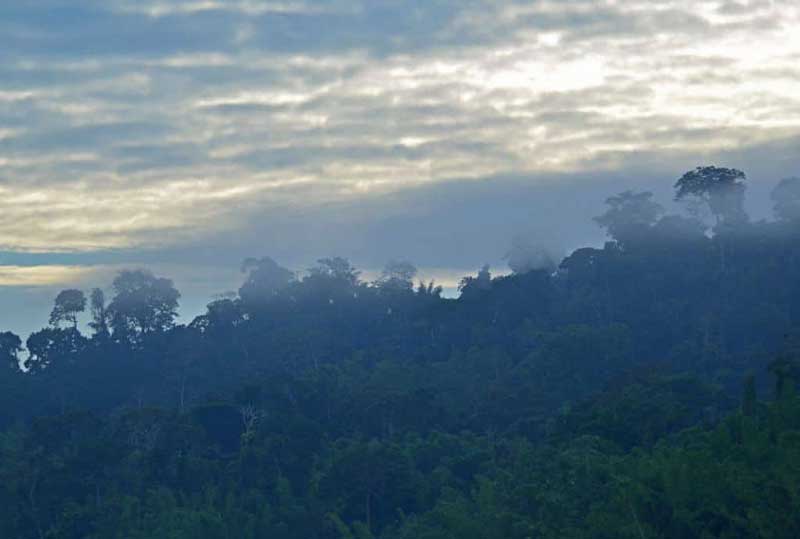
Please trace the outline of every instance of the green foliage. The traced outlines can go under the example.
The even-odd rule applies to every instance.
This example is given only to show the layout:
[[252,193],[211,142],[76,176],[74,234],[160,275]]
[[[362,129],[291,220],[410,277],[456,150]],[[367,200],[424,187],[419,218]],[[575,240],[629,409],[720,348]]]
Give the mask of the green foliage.
[[609,200],[609,211],[598,220],[616,239],[602,248],[577,249],[556,268],[519,255],[514,275],[493,278],[488,267],[462,281],[462,296],[447,300],[432,283],[413,289],[414,266],[392,262],[378,281],[366,284],[347,259],[327,257],[300,279],[268,258],[247,260],[239,297],[221,297],[189,325],[174,325],[179,294],[170,281],[142,271],[120,273],[109,306],[98,289],[91,294],[92,337],[83,337],[76,326],[81,303],[64,300],[53,325],[28,338],[27,373],[20,369],[21,338],[0,332],[0,536],[18,539],[144,539],[156,538],[333,539],[792,538],[800,536],[800,405],[795,389],[800,378],[800,243],[792,220],[783,214],[779,223],[748,223],[739,212],[744,178],[738,171],[710,168],[690,172],[679,185],[679,197],[697,197],[717,215],[720,224],[709,237],[699,219],[664,216],[649,194],[625,193]]
[[[280,457],[269,450],[274,436],[265,431],[234,453],[219,454],[217,441],[208,435],[223,404],[204,405],[185,417],[151,409],[105,418],[76,413],[36,421],[28,427],[0,434],[0,529],[9,538],[258,538],[262,537],[356,539],[447,538],[503,539],[554,538],[728,537],[777,538],[797,537],[800,527],[800,397],[760,404],[750,416],[737,412],[719,423],[666,434],[650,447],[622,448],[619,426],[642,420],[620,413],[614,419],[595,402],[581,412],[589,425],[605,424],[593,434],[582,434],[586,426],[541,443],[516,436],[431,433],[378,440],[347,437],[328,441],[304,464],[310,472],[290,479]],[[677,377],[632,385],[599,401],[616,409],[645,410],[669,391],[686,392],[694,383]]]

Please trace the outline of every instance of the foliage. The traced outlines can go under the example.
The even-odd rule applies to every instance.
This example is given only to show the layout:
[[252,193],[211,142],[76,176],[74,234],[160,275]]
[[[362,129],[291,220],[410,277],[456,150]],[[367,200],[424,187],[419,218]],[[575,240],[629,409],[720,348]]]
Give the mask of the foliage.
[[649,228],[653,226],[664,211],[662,206],[652,200],[653,194],[649,192],[636,193],[631,191],[626,191],[605,200],[608,208],[604,214],[595,218],[596,223],[605,229],[613,239],[623,245],[647,239]]
[[795,177],[782,180],[775,188],[772,193],[771,197],[774,203],[774,211],[777,218],[786,222],[795,223],[800,219],[800,178]]
[[683,200],[692,196],[706,203],[717,221],[717,225],[725,224],[731,225],[740,223],[747,218],[743,208],[746,174],[739,170],[713,166],[702,166],[685,174],[675,183],[676,195],[676,200]]
[[[800,373],[800,232],[791,219],[753,223],[743,218],[709,236],[696,218],[661,213],[649,194],[624,193],[609,200],[609,211],[598,219],[615,241],[574,251],[556,267],[522,258],[515,274],[493,278],[488,267],[462,281],[460,298],[445,298],[433,283],[412,286],[416,268],[394,261],[376,282],[366,284],[347,259],[326,258],[300,278],[268,258],[248,260],[241,292],[210,302],[206,312],[187,325],[175,325],[179,294],[171,281],[140,270],[119,273],[109,305],[99,288],[90,293],[91,337],[78,331],[79,301],[61,301],[55,325],[29,335],[26,358],[18,335],[0,332],[0,536],[18,539],[261,538],[302,539],[753,538],[800,537],[800,399],[795,395]],[[740,185],[744,175],[712,167],[691,172],[679,191],[715,205],[718,185]],[[720,224],[733,223],[725,205],[717,207]]]
[[124,270],[116,277],[113,283],[115,295],[108,307],[108,311],[115,338],[122,340],[134,340],[149,333],[162,332],[172,327],[177,313],[179,295],[171,280],[157,277],[145,270]]

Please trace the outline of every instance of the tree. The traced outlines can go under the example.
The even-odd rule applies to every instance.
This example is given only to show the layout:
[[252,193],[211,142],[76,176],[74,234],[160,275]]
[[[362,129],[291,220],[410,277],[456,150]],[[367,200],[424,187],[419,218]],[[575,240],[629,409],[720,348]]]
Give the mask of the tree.
[[294,273],[278,264],[270,256],[259,259],[249,258],[242,263],[241,271],[247,274],[247,278],[239,290],[239,296],[245,304],[253,304],[267,301],[294,281],[295,277]]
[[435,281],[431,280],[428,284],[423,281],[420,281],[416,290],[417,295],[421,297],[427,297],[439,299],[443,291],[443,287],[439,285],[436,285]]
[[409,262],[403,261],[391,260],[385,267],[382,272],[381,276],[375,283],[378,288],[385,291],[411,291],[413,288],[413,281],[418,272],[416,267]]
[[677,201],[695,199],[707,205],[716,221],[716,226],[725,225],[734,225],[747,221],[747,216],[744,210],[744,199],[746,175],[741,170],[709,166],[703,166],[684,174],[675,184]]
[[309,270],[309,278],[323,278],[341,282],[346,285],[356,287],[359,283],[360,272],[355,269],[347,259],[340,257],[334,257],[332,258],[324,258],[317,261],[318,265]]
[[365,525],[367,532],[379,529],[395,515],[398,507],[414,507],[414,485],[409,458],[395,445],[382,443],[376,440],[368,441],[343,439],[337,445],[329,457],[320,462],[319,491],[323,498],[335,500],[335,505],[341,508],[341,515],[349,522],[357,519]]
[[505,255],[509,268],[516,274],[524,274],[536,270],[555,271],[558,264],[554,255],[540,243],[532,239],[521,236],[515,236],[512,240],[512,245],[510,251]]
[[101,289],[96,288],[92,290],[90,297],[90,310],[92,317],[92,322],[88,323],[98,337],[104,338],[109,336],[108,322],[109,314],[106,307],[105,294]]
[[77,328],[77,315],[85,310],[87,301],[83,292],[75,289],[68,289],[60,292],[55,299],[55,304],[49,318],[49,322],[51,326],[58,328],[61,322],[68,322],[72,324],[73,328]]
[[755,378],[752,374],[746,377],[744,383],[744,388],[742,404],[742,411],[743,415],[750,417],[754,416],[756,412],[757,402],[757,394]]
[[63,329],[57,328],[45,328],[37,332],[32,333],[26,341],[29,356],[25,362],[25,368],[32,372],[43,371],[57,358],[65,358],[81,351],[86,346],[86,340],[76,328]]
[[11,332],[2,332],[0,335],[0,363],[6,363],[15,370],[19,368],[19,361],[18,354],[22,349],[20,337]]
[[118,274],[112,285],[116,294],[108,307],[110,322],[115,338],[126,340],[134,340],[148,334],[166,331],[174,326],[174,320],[178,315],[177,311],[180,294],[175,288],[171,280],[157,277],[147,270],[124,270]]
[[787,222],[796,222],[800,221],[800,178],[794,177],[782,180],[771,193],[771,197],[774,203],[774,211],[775,215],[779,220]]
[[345,299],[354,299],[357,295],[357,290],[361,285],[360,278],[360,272],[353,267],[348,260],[340,257],[326,258],[318,260],[318,265],[308,270],[308,275],[302,280],[302,286],[297,289],[301,297],[314,301],[326,301],[332,304]]
[[608,208],[603,215],[593,218],[595,222],[604,229],[618,243],[624,247],[642,239],[656,222],[663,212],[663,207],[652,200],[653,194],[649,192],[642,192],[626,191],[605,200]]
[[654,238],[660,241],[673,242],[686,242],[687,240],[700,241],[707,239],[706,234],[706,226],[698,219],[691,217],[686,217],[678,215],[668,215],[663,217],[652,227],[651,231]]
[[458,288],[462,298],[476,297],[478,293],[490,290],[492,285],[492,279],[490,271],[490,266],[487,264],[481,268],[476,277],[467,276],[461,279]]
[[203,315],[197,317],[190,325],[199,329],[203,332],[208,331],[224,331],[229,330],[239,325],[246,319],[242,309],[241,303],[229,298],[222,297],[211,302],[207,305],[207,312]]

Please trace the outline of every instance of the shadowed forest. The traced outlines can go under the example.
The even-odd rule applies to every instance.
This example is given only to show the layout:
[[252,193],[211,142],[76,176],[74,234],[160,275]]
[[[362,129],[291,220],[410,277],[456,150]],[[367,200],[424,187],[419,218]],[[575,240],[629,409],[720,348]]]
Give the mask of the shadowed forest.
[[366,283],[348,260],[333,257],[298,275],[268,257],[245,260],[239,293],[215,299],[191,324],[176,325],[180,294],[171,281],[139,268],[120,272],[109,290],[64,290],[55,299],[48,326],[24,339],[6,331],[0,338],[0,537],[24,539],[327,539],[800,538],[800,399],[794,389],[800,375],[800,179],[783,179],[773,193],[774,217],[757,223],[745,213],[746,176],[736,169],[701,167],[686,173],[674,186],[681,213],[668,214],[651,193],[631,191],[612,196],[596,222],[610,238],[603,248],[581,248],[559,261],[520,240],[508,258],[513,274],[494,278],[488,266],[461,281],[459,298],[445,298],[435,282],[416,282],[416,268],[407,261],[390,261],[379,279]]

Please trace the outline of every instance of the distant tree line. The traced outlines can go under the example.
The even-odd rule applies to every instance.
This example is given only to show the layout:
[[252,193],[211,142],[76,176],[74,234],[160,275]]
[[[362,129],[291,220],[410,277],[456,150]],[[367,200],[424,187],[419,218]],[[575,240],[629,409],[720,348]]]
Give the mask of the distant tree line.
[[[580,248],[559,262],[525,238],[516,239],[508,258],[513,274],[494,278],[488,265],[460,282],[458,299],[445,298],[436,282],[418,282],[414,265],[395,259],[370,283],[345,259],[331,256],[299,275],[267,257],[244,260],[239,292],[218,297],[190,324],[176,324],[180,295],[171,281],[141,269],[120,271],[109,290],[63,290],[56,297],[47,327],[23,339],[7,331],[0,338],[0,537],[43,539],[175,538],[463,539],[719,537],[796,538],[800,533],[800,402],[794,390],[800,379],[800,179],[784,179],[773,192],[775,220],[753,222],[744,210],[746,175],[735,169],[701,166],[676,180],[675,197],[688,211],[669,216],[651,193],[629,191],[610,197],[597,221],[610,239],[602,248]],[[91,333],[82,334],[80,320],[88,315]]]

